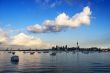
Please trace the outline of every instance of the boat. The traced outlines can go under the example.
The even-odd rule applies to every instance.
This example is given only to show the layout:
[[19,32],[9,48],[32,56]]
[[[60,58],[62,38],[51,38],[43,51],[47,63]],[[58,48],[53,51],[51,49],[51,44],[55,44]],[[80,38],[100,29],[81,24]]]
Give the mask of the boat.
[[41,53],[39,50],[37,53]]
[[15,53],[16,52],[12,52],[13,56]]
[[30,52],[31,55],[35,53],[36,52]]
[[54,56],[57,54],[54,52],[53,52],[49,55]]
[[11,57],[11,62],[19,62],[19,56],[18,56],[15,55]]

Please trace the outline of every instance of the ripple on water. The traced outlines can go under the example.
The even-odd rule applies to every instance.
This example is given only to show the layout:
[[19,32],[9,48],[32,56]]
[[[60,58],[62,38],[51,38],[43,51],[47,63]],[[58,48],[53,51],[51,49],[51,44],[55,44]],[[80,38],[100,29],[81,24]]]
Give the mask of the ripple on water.
[[105,64],[101,63],[91,63],[91,65],[89,67],[90,72],[95,73],[110,73],[110,65]]

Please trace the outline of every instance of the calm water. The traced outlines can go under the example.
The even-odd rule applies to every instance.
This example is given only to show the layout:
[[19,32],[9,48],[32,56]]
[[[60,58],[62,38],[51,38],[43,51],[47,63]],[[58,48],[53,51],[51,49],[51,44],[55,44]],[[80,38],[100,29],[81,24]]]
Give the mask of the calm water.
[[77,53],[73,52],[57,52],[56,56],[51,56],[50,53],[52,52],[46,53],[38,53],[36,52],[32,55],[30,55],[30,53],[17,52],[15,53],[19,56],[20,60],[18,64],[16,63],[12,63],[10,60],[11,55],[12,57],[11,53],[6,52],[2,51],[0,53],[0,73],[110,73],[110,53],[108,52],[104,53],[103,51],[103,53],[93,52],[88,53],[76,52]]

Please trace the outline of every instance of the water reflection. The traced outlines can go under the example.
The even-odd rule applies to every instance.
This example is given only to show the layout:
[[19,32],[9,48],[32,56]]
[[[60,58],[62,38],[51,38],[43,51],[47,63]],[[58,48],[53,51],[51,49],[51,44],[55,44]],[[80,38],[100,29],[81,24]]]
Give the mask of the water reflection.
[[110,73],[110,64],[98,63],[91,63],[91,66],[89,68],[90,71],[94,73]]
[[[110,58],[110,53],[108,52],[105,53],[101,52],[103,53],[95,52],[53,52],[43,53],[41,50],[40,53],[36,52],[34,54],[30,55],[31,54],[27,52],[23,53],[25,52],[16,52],[16,55],[20,56],[19,57],[19,63],[11,62],[10,61],[10,57],[13,55],[11,54],[10,53],[1,51],[0,54],[1,55],[0,58],[0,73],[8,73],[6,72],[11,73],[110,73],[110,62],[109,64],[110,59],[109,56]],[[53,56],[50,54],[54,53],[57,54]]]
[[11,64],[17,65],[19,62],[17,62],[11,61]]

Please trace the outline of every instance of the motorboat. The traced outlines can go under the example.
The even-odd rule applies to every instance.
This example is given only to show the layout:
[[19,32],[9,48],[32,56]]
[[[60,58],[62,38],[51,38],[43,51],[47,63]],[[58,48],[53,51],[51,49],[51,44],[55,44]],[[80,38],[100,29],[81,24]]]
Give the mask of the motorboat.
[[31,55],[35,53],[36,52],[30,52]]
[[15,53],[16,52],[12,52],[13,56]]
[[49,55],[54,56],[56,55],[56,52],[53,52]]
[[11,62],[19,62],[19,56],[15,55],[11,57]]
[[39,50],[37,53],[41,53]]

